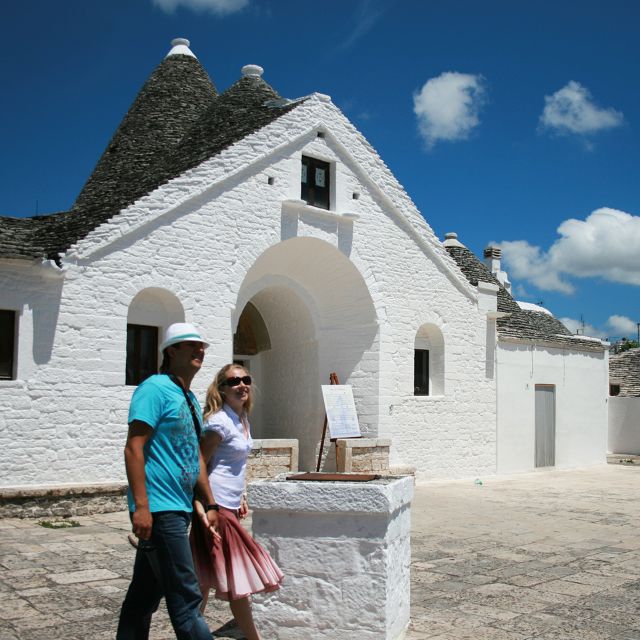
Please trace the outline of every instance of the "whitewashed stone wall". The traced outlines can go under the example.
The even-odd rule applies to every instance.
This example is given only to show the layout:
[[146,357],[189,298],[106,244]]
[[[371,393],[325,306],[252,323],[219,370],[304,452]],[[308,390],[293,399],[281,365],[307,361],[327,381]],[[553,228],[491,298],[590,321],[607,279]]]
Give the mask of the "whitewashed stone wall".
[[[267,127],[151,193],[90,234],[62,258],[67,270],[63,277],[43,277],[43,269],[7,261],[0,266],[2,305],[20,310],[18,381],[0,382],[0,464],[3,486],[122,481],[127,409],[133,388],[124,386],[127,318],[132,300],[145,289],[162,290],[170,303],[158,325],[181,316],[200,327],[211,343],[202,372],[194,379],[194,390],[201,399],[216,370],[232,358],[232,335],[244,304],[251,299],[260,306],[275,344],[273,350],[259,355],[263,399],[254,420],[256,437],[300,439],[300,468],[312,469],[323,420],[320,386],[336,370],[342,383],[353,385],[363,436],[392,438],[391,464],[415,466],[422,478],[471,476],[496,470],[495,380],[486,367],[487,319],[477,310],[476,293],[466,282],[400,186],[367,143],[330,102],[317,95]],[[439,327],[444,341],[444,394],[428,397],[413,397],[413,348],[418,329],[426,323]],[[335,163],[335,205],[330,213],[299,203],[300,158],[303,152]]]
[[253,508],[253,534],[267,549],[286,576],[280,591],[254,597],[253,607],[257,625],[265,636],[277,640],[297,640],[308,637],[310,628],[316,640],[401,640],[409,622],[410,608],[410,505],[413,494],[413,479],[405,476],[363,483],[343,482],[260,482],[249,485],[249,501]]
[[640,455],[640,397],[608,397],[609,406],[608,417],[608,449],[611,453]]
[[555,385],[556,415],[556,468],[563,468],[606,463],[607,388],[608,380],[607,354],[529,345],[522,343],[500,342],[497,352],[498,364],[498,471],[502,473],[533,470],[535,466],[535,384]]

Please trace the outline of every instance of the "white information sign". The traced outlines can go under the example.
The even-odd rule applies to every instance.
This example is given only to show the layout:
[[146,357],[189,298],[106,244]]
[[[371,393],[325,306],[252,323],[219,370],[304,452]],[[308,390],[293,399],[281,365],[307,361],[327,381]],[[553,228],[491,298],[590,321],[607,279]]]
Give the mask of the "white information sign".
[[322,390],[330,434],[330,438],[355,438],[361,436],[351,385],[322,385]]

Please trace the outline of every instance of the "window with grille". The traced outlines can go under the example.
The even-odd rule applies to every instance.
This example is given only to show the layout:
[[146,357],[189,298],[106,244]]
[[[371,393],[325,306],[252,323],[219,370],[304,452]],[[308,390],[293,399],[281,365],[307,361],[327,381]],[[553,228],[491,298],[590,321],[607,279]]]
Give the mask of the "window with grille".
[[158,371],[158,327],[135,324],[127,324],[126,385],[137,385]]

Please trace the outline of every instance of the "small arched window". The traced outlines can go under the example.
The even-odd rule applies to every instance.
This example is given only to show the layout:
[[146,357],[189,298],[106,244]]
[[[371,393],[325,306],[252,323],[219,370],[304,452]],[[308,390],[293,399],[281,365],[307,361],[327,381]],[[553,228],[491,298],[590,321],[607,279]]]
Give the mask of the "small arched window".
[[125,385],[137,385],[158,371],[159,357],[158,347],[162,336],[166,327],[175,322],[184,322],[184,311],[182,305],[175,295],[166,290],[158,288],[148,288],[139,292],[133,299],[129,306],[127,321],[127,332]]
[[444,395],[444,341],[442,333],[436,325],[427,323],[422,325],[417,331],[414,343],[414,396]]

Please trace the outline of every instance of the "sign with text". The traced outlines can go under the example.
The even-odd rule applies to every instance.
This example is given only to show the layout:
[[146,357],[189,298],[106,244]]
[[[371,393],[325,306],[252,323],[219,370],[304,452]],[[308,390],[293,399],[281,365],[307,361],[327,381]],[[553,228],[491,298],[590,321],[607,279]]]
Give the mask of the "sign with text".
[[330,434],[331,439],[340,438],[356,438],[361,436],[351,385],[322,385],[322,390]]

